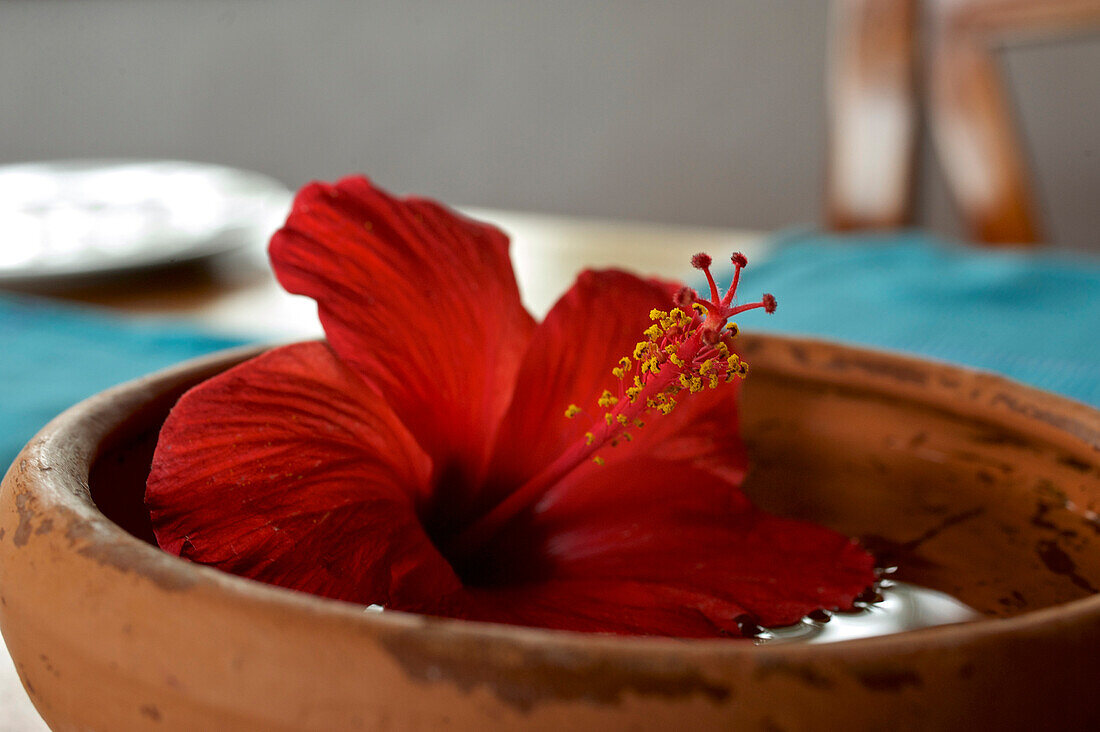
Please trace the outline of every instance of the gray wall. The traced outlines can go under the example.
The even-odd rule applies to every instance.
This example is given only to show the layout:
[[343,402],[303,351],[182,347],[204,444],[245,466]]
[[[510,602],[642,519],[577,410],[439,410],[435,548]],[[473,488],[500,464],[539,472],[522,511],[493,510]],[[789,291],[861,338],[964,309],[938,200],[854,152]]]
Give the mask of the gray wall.
[[[686,0],[682,2],[559,0],[555,2],[384,0],[368,2],[264,0],[11,0],[0,3],[0,163],[43,158],[106,156],[178,157],[227,163],[272,174],[292,186],[362,170],[392,189],[425,193],[456,203],[764,229],[818,220],[822,174],[825,0]],[[1007,56],[1056,237],[1062,244],[1099,249],[1100,207],[1100,41],[1014,49]],[[924,195],[925,222],[951,232],[952,213],[934,179]]]

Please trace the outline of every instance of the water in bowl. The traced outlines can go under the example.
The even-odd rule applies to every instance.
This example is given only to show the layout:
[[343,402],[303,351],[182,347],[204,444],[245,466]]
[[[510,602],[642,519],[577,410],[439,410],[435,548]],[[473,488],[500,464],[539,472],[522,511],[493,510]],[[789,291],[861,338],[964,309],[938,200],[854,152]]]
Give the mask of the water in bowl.
[[945,593],[912,584],[884,578],[879,580],[874,587],[858,599],[852,611],[844,612],[815,611],[796,624],[784,627],[755,629],[751,634],[757,645],[799,642],[810,643],[827,643],[892,634],[940,625],[978,620],[984,617],[974,609]]
[[[828,643],[897,633],[940,625],[978,620],[984,617],[974,609],[945,593],[888,578],[897,568],[887,568],[875,585],[857,599],[853,610],[841,612],[817,610],[794,625],[774,628],[762,628],[748,621],[741,625],[742,632],[758,645],[796,642],[815,643]],[[385,608],[376,603],[363,608],[368,613],[384,612]]]

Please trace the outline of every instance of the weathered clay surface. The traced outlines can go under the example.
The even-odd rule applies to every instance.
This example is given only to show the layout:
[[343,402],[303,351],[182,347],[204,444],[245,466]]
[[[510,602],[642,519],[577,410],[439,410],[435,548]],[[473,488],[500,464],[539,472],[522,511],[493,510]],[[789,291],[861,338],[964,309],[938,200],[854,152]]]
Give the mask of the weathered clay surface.
[[170,557],[151,545],[140,499],[156,427],[183,388],[243,357],[235,353],[136,382],[83,403],[51,423],[19,456],[0,488],[0,626],[30,696],[53,729],[275,730],[428,729],[730,728],[775,730],[893,728],[1079,728],[1100,725],[1100,709],[1090,702],[1100,664],[1100,541],[1100,412],[987,375],[920,361],[807,341],[745,336],[744,351],[754,370],[746,384],[744,430],[757,466],[747,487],[760,504],[780,513],[811,518],[862,538],[901,578],[950,592],[991,616],[987,621],[823,646],[612,638],[442,620],[396,613],[365,614],[357,607],[249,582]]

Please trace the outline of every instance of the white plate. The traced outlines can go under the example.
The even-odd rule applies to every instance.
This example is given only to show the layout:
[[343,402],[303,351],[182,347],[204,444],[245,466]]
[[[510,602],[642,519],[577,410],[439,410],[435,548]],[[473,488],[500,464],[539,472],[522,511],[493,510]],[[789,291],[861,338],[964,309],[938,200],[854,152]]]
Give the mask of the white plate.
[[177,161],[114,160],[71,160],[0,166],[0,282],[30,281],[109,273],[189,261],[223,252],[269,237],[286,213],[291,194],[280,182],[260,174],[221,166]]

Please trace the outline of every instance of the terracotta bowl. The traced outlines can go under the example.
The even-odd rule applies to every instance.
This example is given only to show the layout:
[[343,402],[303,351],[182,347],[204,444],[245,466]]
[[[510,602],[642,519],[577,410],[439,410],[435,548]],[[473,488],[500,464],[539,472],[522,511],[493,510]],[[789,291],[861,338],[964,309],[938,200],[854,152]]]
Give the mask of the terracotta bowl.
[[1100,668],[1100,524],[1100,411],[979,372],[811,341],[745,336],[743,348],[754,369],[745,389],[745,432],[756,464],[748,488],[759,503],[776,512],[813,519],[859,537],[904,579],[948,592],[986,614],[987,620],[842,643],[817,645],[606,637],[445,620],[394,612],[366,615],[360,607],[263,585],[188,563],[151,547],[140,498],[157,430],[170,406],[187,387],[243,359],[251,352],[237,351],[190,363],[119,387],[77,405],[53,421],[24,450],[5,477],[0,502],[0,625],[25,687],[45,720],[57,730],[344,730],[382,728],[678,729],[1059,728],[1100,724],[1095,694]]

